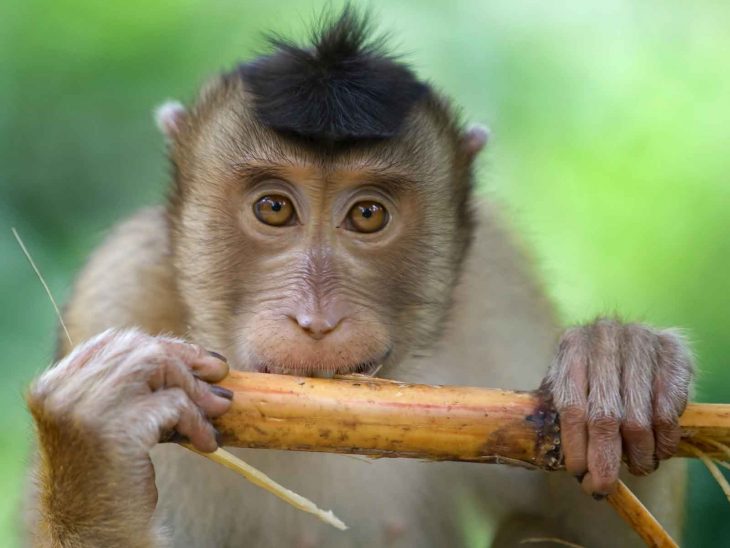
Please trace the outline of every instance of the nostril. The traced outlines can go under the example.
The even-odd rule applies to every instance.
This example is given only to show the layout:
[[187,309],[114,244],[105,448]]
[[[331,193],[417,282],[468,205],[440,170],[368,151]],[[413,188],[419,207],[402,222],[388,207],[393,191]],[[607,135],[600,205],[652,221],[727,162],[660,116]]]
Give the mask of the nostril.
[[307,334],[316,339],[320,339],[335,329],[339,323],[339,320],[334,321],[331,319],[319,314],[306,314],[297,314],[295,319],[297,323]]

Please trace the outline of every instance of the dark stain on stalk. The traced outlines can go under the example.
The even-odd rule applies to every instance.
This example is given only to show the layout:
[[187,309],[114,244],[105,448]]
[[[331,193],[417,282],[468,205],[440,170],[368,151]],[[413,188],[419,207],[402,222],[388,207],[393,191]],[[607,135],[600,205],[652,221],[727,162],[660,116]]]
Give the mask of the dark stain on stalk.
[[538,402],[533,413],[525,417],[526,421],[530,423],[536,431],[535,452],[536,460],[535,464],[546,470],[557,470],[563,468],[563,458],[561,448],[559,416],[554,406],[551,395],[544,386],[534,392],[537,402]]

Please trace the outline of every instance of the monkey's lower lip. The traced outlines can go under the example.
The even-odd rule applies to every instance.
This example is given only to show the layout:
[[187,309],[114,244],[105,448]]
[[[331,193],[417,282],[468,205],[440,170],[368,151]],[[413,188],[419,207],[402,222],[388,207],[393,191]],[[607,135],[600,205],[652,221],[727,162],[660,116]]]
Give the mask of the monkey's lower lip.
[[336,376],[347,375],[360,375],[374,377],[382,367],[382,363],[371,363],[373,364],[362,365],[355,368],[354,370],[343,373],[327,371],[313,371],[309,376],[320,378],[332,378]]
[[318,369],[314,368],[310,369],[296,369],[271,365],[260,365],[256,367],[257,372],[276,374],[282,374],[298,376],[305,376],[317,378],[332,378],[337,376],[350,375],[354,375],[375,376],[382,367],[382,360],[360,364],[353,366],[346,366],[333,369]]
[[299,367],[293,368],[270,363],[259,363],[255,368],[257,372],[276,374],[284,374],[298,376],[304,376],[322,378],[332,378],[336,376],[358,375],[373,376],[377,375],[386,360],[390,355],[392,351],[392,346],[375,359],[370,360],[354,364],[348,364],[333,368],[329,367],[318,367],[314,365],[307,367]]
[[326,368],[314,366],[310,367],[290,367],[278,366],[274,364],[259,364],[255,369],[260,373],[273,373],[279,375],[293,375],[301,377],[315,377],[319,378],[330,379],[339,375],[365,375],[369,377],[374,377],[383,366],[383,362],[390,355],[391,349],[389,349],[376,360],[372,360],[354,365],[346,365],[334,368]]

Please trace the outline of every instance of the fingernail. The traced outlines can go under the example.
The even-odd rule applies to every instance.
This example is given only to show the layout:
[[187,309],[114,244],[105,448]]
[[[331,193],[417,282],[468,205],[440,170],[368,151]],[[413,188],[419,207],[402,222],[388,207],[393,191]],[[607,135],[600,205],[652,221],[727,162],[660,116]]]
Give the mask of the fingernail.
[[211,391],[214,395],[230,400],[232,400],[235,394],[230,390],[224,387],[217,385],[213,385],[209,387]]
[[598,493],[593,493],[592,496],[594,500],[599,501],[604,500],[607,496],[606,494]]
[[214,429],[215,439],[218,446],[221,447],[223,444],[223,436],[221,432],[217,429]]
[[222,355],[216,352],[212,351],[208,351],[208,354],[213,357],[222,361],[226,363],[228,363],[226,358]]

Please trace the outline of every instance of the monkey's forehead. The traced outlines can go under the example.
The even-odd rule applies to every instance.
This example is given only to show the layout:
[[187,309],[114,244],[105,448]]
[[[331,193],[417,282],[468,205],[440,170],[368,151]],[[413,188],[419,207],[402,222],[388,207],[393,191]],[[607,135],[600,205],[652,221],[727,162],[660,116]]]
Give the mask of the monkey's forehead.
[[398,132],[391,137],[342,142],[322,141],[275,130],[261,123],[256,115],[253,97],[244,81],[238,80],[233,84],[220,80],[209,85],[192,111],[191,124],[195,138],[190,140],[181,152],[189,157],[223,158],[229,163],[271,165],[317,165],[324,170],[339,169],[363,169],[406,172],[421,178],[447,175],[456,154],[459,129],[443,105],[432,101],[425,101],[414,106],[405,118]]
[[429,86],[418,80],[408,65],[397,60],[386,51],[383,40],[373,35],[369,18],[347,5],[338,18],[325,22],[315,31],[310,44],[300,46],[278,37],[270,40],[275,51],[238,67],[229,77],[243,79],[253,99],[253,109],[259,122],[276,131],[314,140],[337,142],[388,138],[396,135],[412,107],[430,91]]

